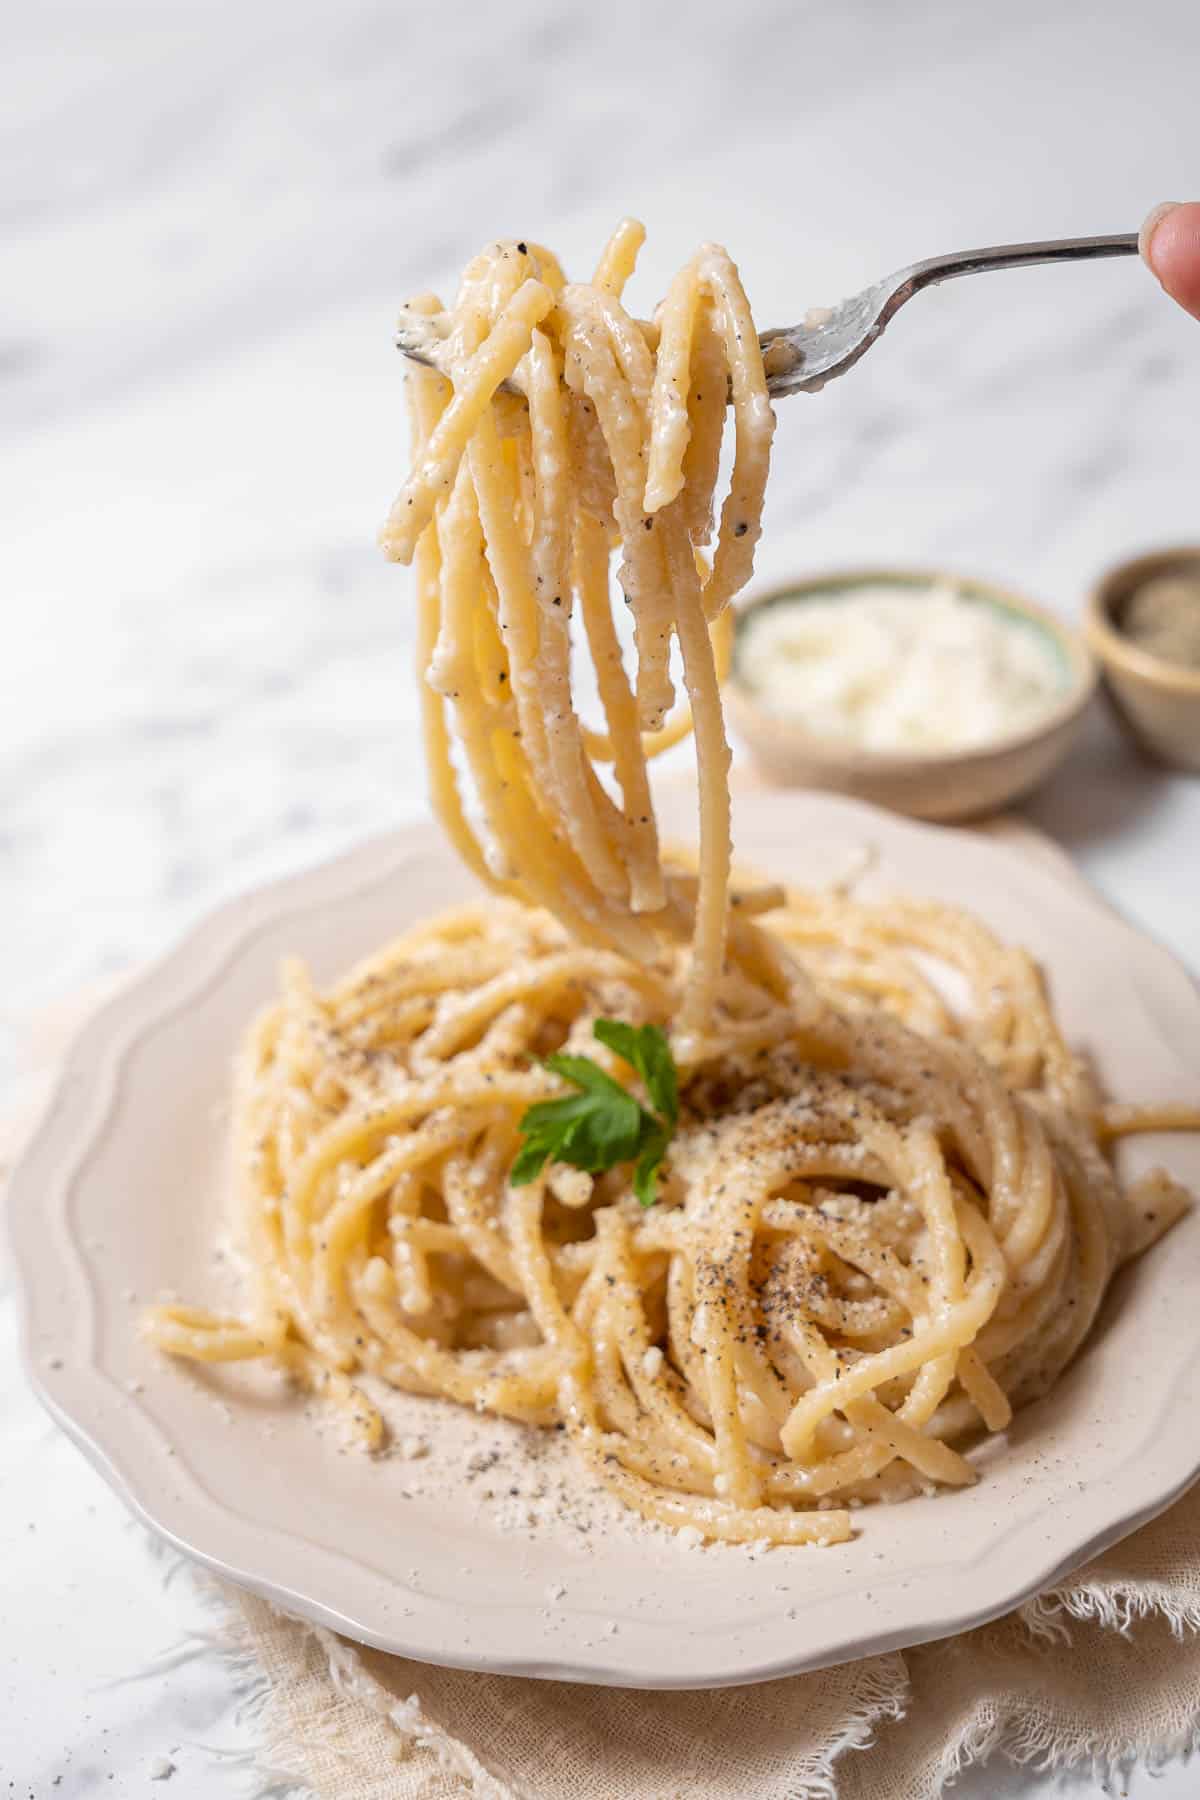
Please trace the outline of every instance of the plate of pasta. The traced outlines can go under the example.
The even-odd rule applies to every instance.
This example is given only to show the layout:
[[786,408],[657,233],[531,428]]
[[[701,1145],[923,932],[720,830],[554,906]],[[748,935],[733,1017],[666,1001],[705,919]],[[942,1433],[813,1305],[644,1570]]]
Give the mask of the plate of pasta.
[[[641,229],[625,221],[581,284],[536,243],[501,239],[470,264],[454,305],[421,295],[406,308],[438,349],[409,385],[414,465],[381,534],[388,556],[413,565],[425,751],[435,820],[227,906],[83,1032],[11,1192],[27,1361],[43,1399],[144,1519],[202,1563],[294,1611],[393,1653],[471,1669],[620,1685],[699,1687],[765,1679],[949,1633],[997,1615],[1171,1502],[1199,1473],[1200,998],[1186,973],[1055,867],[983,837],[913,823],[827,795],[731,791],[719,686],[731,601],[750,573],[775,421],[738,270],[717,246],[702,247],[649,321],[625,310]],[[651,783],[652,756],[693,732],[696,792]],[[580,663],[589,661],[601,716],[587,724],[577,697]],[[734,422],[725,497],[715,504],[727,417]]]
[[[28,1367],[50,1408],[148,1523],[199,1561],[291,1609],[388,1651],[464,1666],[620,1684],[701,1685],[761,1679],[951,1632],[1003,1611],[1168,1503],[1200,1468],[1200,1334],[1194,1298],[1200,1278],[1200,1231],[1193,1213],[1117,1278],[1082,1352],[1044,1398],[1017,1411],[1011,1427],[966,1451],[977,1479],[891,1504],[849,1506],[850,1536],[827,1546],[701,1545],[666,1526],[645,1523],[580,1464],[561,1432],[499,1420],[461,1404],[366,1384],[388,1422],[389,1446],[372,1454],[354,1446],[340,1410],[258,1363],[206,1364],[164,1358],[138,1330],[144,1306],[170,1293],[224,1311],[244,1306],[244,1278],[227,1246],[229,1047],[275,982],[280,958],[301,954],[323,987],[406,922],[470,903],[470,887],[433,832],[415,831],[235,903],[108,1007],[80,1037],[47,1120],[13,1187],[11,1223],[23,1291]],[[1181,969],[1057,874],[1002,844],[896,819],[840,798],[739,794],[735,823],[746,853],[784,878],[836,882],[869,851],[874,865],[856,888],[856,904],[914,889],[949,906],[968,905],[1005,943],[1020,942],[1047,972],[1066,1040],[1092,1057],[1104,1090],[1150,1106],[1196,1090],[1200,1075],[1200,1003]],[[1144,1137],[1122,1145],[1129,1183],[1163,1163],[1196,1191],[1200,1164],[1192,1139]]]

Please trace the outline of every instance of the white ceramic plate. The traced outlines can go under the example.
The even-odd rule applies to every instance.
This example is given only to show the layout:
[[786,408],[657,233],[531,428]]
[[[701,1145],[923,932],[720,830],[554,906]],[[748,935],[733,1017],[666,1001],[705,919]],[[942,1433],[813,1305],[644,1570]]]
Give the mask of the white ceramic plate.
[[[201,1563],[292,1610],[387,1651],[449,1665],[617,1685],[680,1687],[749,1683],[949,1634],[998,1615],[1164,1508],[1200,1471],[1200,1210],[1118,1280],[1087,1349],[1050,1397],[1022,1415],[974,1489],[861,1512],[854,1542],[823,1550],[683,1549],[664,1534],[611,1518],[585,1535],[572,1519],[570,1475],[532,1479],[509,1438],[490,1481],[503,1502],[510,1477],[518,1492],[505,1517],[480,1502],[481,1481],[463,1459],[464,1414],[433,1401],[406,1401],[434,1447],[420,1463],[339,1453],[335,1435],[305,1417],[306,1406],[234,1370],[211,1373],[157,1358],[136,1336],[137,1306],[171,1288],[198,1301],[231,1299],[229,1270],[212,1258],[221,1205],[224,1100],[230,1052],[251,1010],[271,991],[279,956],[299,951],[324,978],[419,916],[463,897],[470,884],[433,830],[420,828],[224,908],[92,1021],[73,1048],[55,1099],[12,1185],[11,1226],[23,1293],[24,1339],[31,1376],[48,1407],[142,1518]],[[1200,1000],[1187,974],[1052,868],[994,842],[911,823],[835,797],[753,792],[737,799],[738,854],[747,862],[803,884],[845,872],[869,845],[879,859],[862,892],[904,888],[968,905],[1042,959],[1071,1039],[1093,1053],[1109,1091],[1127,1100],[1194,1098],[1200,1090]],[[1129,1146],[1132,1168],[1162,1161],[1200,1193],[1200,1142],[1179,1136]],[[681,795],[667,797],[667,831],[691,836],[691,814]]]

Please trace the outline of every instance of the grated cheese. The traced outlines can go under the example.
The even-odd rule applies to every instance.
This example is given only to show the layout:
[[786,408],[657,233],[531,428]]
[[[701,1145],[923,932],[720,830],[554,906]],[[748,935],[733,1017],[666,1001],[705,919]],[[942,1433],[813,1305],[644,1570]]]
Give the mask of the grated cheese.
[[1065,687],[1066,672],[1056,643],[1035,624],[944,583],[933,586],[864,585],[842,593],[780,599],[746,613],[739,635],[737,673],[767,710],[802,723],[810,732],[871,750],[923,751],[964,748],[987,743],[1034,725]]

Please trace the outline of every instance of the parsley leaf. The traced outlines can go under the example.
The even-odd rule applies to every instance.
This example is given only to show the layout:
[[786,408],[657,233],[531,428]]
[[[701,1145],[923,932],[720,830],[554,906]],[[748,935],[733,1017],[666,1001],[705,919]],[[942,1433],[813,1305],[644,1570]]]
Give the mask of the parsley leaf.
[[595,1037],[629,1064],[641,1078],[657,1113],[652,1113],[589,1057],[560,1052],[545,1059],[545,1066],[579,1091],[532,1105],[521,1118],[519,1128],[524,1141],[509,1173],[512,1186],[528,1185],[553,1160],[597,1174],[624,1162],[634,1161],[633,1190],[643,1207],[656,1203],[657,1177],[678,1118],[678,1079],[666,1034],[657,1026],[634,1027],[618,1020],[598,1019],[593,1027]]
[[625,1060],[643,1080],[652,1105],[673,1130],[678,1118],[678,1089],[677,1074],[666,1034],[660,1027],[653,1025],[634,1027],[622,1021],[601,1018],[594,1023],[594,1034],[598,1040]]
[[633,1191],[640,1204],[645,1208],[654,1205],[657,1199],[657,1177],[669,1140],[669,1133],[660,1127],[654,1127],[648,1132],[636,1164],[633,1179]]
[[590,1172],[600,1172],[636,1155],[640,1140],[640,1110],[634,1098],[618,1087],[612,1097],[584,1093],[541,1103],[529,1109],[520,1123],[527,1140],[517,1166],[536,1151],[541,1158],[526,1180],[538,1173],[547,1160],[559,1160]]
[[562,1053],[557,1053],[544,1059],[544,1066],[587,1093],[613,1100],[628,1100],[632,1098],[622,1086],[589,1057]]

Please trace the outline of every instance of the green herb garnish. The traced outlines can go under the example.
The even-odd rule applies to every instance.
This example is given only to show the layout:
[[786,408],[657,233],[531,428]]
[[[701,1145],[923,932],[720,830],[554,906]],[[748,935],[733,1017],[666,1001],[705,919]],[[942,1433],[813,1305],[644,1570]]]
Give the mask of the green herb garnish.
[[624,1162],[634,1162],[633,1191],[644,1208],[656,1202],[658,1172],[678,1119],[678,1078],[666,1034],[656,1025],[633,1026],[622,1021],[600,1018],[593,1023],[594,1038],[621,1057],[636,1072],[655,1111],[651,1112],[589,1057],[559,1053],[544,1059],[544,1066],[580,1091],[574,1094],[535,1104],[524,1113],[519,1125],[524,1141],[509,1175],[513,1186],[527,1185],[553,1160],[590,1173],[600,1173]]

